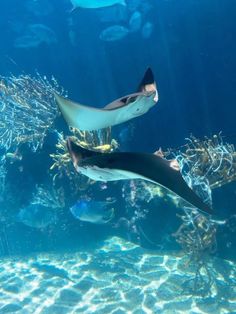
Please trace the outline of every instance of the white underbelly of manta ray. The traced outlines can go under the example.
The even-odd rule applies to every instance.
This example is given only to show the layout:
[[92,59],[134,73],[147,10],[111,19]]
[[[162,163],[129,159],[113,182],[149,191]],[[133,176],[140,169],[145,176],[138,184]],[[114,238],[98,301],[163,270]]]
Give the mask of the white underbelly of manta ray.
[[96,166],[90,166],[88,167],[81,167],[77,168],[77,171],[95,181],[101,181],[105,182],[110,181],[124,180],[137,179],[143,179],[147,181],[155,183],[154,181],[148,180],[143,176],[127,171],[117,169],[101,168],[100,168]]
[[106,128],[112,125],[112,126],[120,124],[127,121],[144,114],[153,106],[153,100],[147,97],[139,96],[135,101],[128,106],[121,107],[116,110],[106,110],[90,111],[88,112],[87,108],[82,107],[77,110],[76,114],[72,114],[70,120],[70,125],[75,127],[83,131],[91,131]]

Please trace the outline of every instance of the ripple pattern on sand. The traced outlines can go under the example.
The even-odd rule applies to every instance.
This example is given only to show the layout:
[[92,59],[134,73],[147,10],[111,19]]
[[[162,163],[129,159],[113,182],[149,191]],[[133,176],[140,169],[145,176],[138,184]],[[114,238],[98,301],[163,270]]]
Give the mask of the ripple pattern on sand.
[[186,265],[186,257],[155,252],[150,252],[123,240],[114,237],[107,240],[98,250],[65,254],[42,254],[35,256],[3,259],[0,264],[0,278],[1,282],[0,291],[0,313],[39,314],[69,314],[82,313],[87,314],[94,313],[103,314],[110,313],[114,314],[169,313],[236,313],[236,265],[232,262],[215,259],[211,262],[217,275],[216,283],[212,287],[212,296],[206,298],[191,295],[183,290],[183,284],[194,276],[193,269]]

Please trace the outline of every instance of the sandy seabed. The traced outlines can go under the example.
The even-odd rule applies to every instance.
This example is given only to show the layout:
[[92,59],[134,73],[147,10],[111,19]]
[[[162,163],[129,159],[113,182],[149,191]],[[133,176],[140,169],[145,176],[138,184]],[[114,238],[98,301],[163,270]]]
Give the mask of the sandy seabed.
[[[210,262],[209,266],[214,274],[214,282],[209,295],[193,295],[186,287],[194,278],[194,267],[187,264],[187,260],[185,256],[149,251],[116,237],[112,237],[101,244],[100,248],[81,252],[61,254],[41,254],[24,257],[15,257],[2,259],[0,263],[0,313],[39,314],[70,314],[74,313],[127,314],[162,313],[167,314],[182,313],[232,313],[236,313],[236,263],[215,258]],[[207,275],[203,273],[203,278]]]

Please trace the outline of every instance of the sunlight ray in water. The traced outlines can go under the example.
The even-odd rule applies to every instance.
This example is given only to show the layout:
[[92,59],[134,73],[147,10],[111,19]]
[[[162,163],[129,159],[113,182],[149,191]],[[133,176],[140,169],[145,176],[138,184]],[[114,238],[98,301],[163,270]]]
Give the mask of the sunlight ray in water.
[[232,262],[213,258],[212,265],[217,273],[217,281],[213,288],[211,297],[192,296],[183,286],[194,276],[194,270],[187,264],[184,256],[172,254],[167,255],[162,253],[149,251],[116,237],[107,239],[96,251],[89,251],[61,254],[43,254],[27,257],[18,257],[3,259],[0,265],[1,271],[0,277],[3,284],[0,289],[0,313],[34,313],[38,314],[77,313],[145,313],[149,314],[154,313],[232,313],[236,310],[235,285],[236,265]]

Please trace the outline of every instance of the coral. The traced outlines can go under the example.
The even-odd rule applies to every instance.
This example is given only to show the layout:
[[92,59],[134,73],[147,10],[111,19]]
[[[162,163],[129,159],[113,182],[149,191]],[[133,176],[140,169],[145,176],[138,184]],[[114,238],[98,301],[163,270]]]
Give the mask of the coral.
[[0,157],[0,203],[3,200],[3,198],[2,200],[5,190],[5,183],[7,170],[6,169],[6,158],[4,154],[1,156]]
[[62,188],[58,189],[55,189],[51,184],[50,186],[36,185],[36,190],[33,196],[33,200],[32,200],[31,204],[39,204],[49,208],[62,208],[65,206],[65,202],[63,190]]
[[177,215],[182,221],[182,223],[178,229],[173,235],[182,248],[188,259],[187,264],[193,266],[195,275],[191,279],[184,283],[184,290],[188,290],[191,294],[200,295],[206,295],[211,293],[212,286],[216,283],[216,274],[214,270],[211,266],[211,262],[210,255],[216,251],[217,245],[216,239],[217,221],[214,221],[207,217],[201,214],[196,210],[189,210],[185,208],[182,214]]
[[54,92],[60,93],[64,92],[59,87],[55,79],[48,80],[46,77],[42,77],[37,73],[34,77],[27,75],[4,77],[0,76],[0,147],[5,149],[7,151],[15,151],[20,144],[27,143],[30,149],[34,152],[41,148],[47,132],[53,128],[53,124],[58,112],[58,110],[54,98]]
[[[212,136],[211,138],[205,137],[203,141],[191,136],[187,140],[187,144],[177,149],[170,149],[163,155],[172,157],[178,161],[183,177],[191,188],[208,204],[212,203],[211,193],[212,189],[220,187],[232,181],[236,180],[236,154],[234,145],[224,142],[221,134]],[[176,215],[181,219],[182,223],[178,229],[173,235],[189,259],[189,263],[195,267],[195,275],[186,285],[192,294],[196,294],[205,295],[210,293],[212,286],[216,281],[214,269],[211,267],[210,256],[216,249],[217,244],[216,239],[217,224],[225,224],[226,220],[222,222],[213,220],[211,218],[200,213],[195,209],[190,209],[180,203],[178,204],[182,207],[183,213]]]
[[70,128],[71,131],[73,135],[73,140],[79,145],[84,148],[95,151],[102,152],[111,152],[118,148],[118,144],[116,140],[111,138],[111,128],[109,127],[107,128],[96,131],[82,131],[78,129],[74,128]]
[[170,149],[165,154],[165,156],[171,156],[177,159],[183,175],[194,178],[201,178],[201,180],[205,180],[205,184],[208,184],[211,189],[217,188],[236,180],[236,154],[234,145],[224,141],[220,132],[218,135],[214,135],[211,137],[205,137],[204,140],[200,140],[192,135],[186,140],[189,142],[178,149]]

